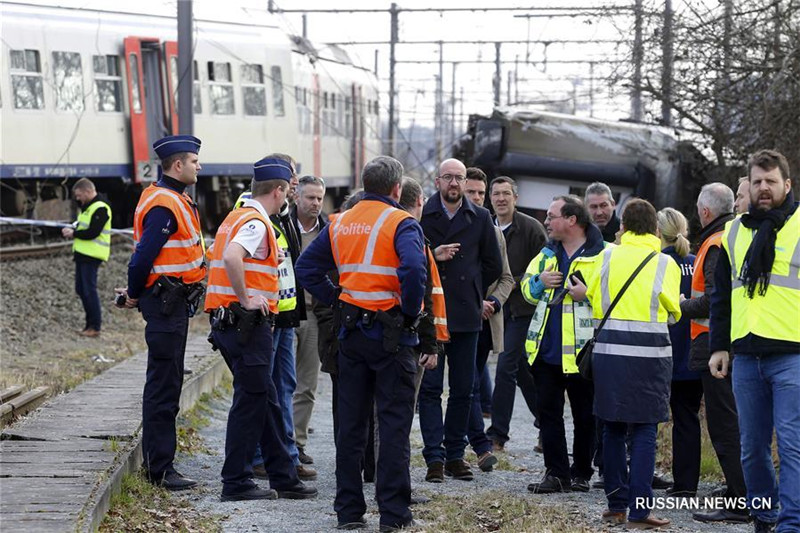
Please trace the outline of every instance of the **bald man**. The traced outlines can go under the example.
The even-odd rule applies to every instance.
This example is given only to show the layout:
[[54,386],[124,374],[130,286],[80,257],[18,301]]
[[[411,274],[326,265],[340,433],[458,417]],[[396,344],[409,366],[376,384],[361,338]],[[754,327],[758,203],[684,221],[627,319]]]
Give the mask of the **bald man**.
[[[472,203],[464,194],[466,175],[466,165],[455,159],[448,159],[442,163],[435,181],[437,191],[424,206],[421,222],[422,228],[432,247],[438,249],[438,266],[444,291],[451,341],[445,345],[446,365],[440,363],[435,370],[425,372],[418,400],[421,430],[424,443],[423,453],[428,467],[426,482],[443,483],[445,475],[464,481],[473,480],[473,474],[464,458],[478,338],[482,328],[483,298],[489,286],[502,275],[502,262],[497,238],[489,211]],[[449,394],[446,413],[443,420],[441,404],[445,366],[448,370]]]

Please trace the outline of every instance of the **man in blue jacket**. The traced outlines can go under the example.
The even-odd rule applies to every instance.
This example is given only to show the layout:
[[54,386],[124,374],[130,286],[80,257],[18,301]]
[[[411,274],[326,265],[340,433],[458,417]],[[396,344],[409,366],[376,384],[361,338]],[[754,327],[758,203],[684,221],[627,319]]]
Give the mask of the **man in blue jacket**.
[[450,388],[446,416],[442,419],[441,396],[443,391],[444,365],[440,363],[436,369],[425,373],[419,395],[420,426],[425,446],[423,452],[428,468],[426,482],[443,482],[445,473],[457,479],[472,480],[473,474],[464,459],[478,336],[482,328],[483,297],[489,286],[502,275],[502,263],[496,233],[488,210],[474,205],[463,195],[467,169],[459,160],[449,159],[442,163],[435,181],[438,192],[424,206],[421,225],[434,250],[442,245],[449,259],[438,263],[444,292],[451,340],[445,350]]

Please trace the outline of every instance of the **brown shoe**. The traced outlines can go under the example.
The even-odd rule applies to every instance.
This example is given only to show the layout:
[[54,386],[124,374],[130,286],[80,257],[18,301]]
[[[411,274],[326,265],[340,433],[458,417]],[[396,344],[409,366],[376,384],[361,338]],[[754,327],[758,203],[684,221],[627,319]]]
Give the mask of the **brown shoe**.
[[303,481],[312,481],[317,479],[317,471],[313,468],[309,466],[302,464],[296,467],[298,478]]
[[477,464],[481,471],[486,472],[491,472],[493,469],[493,467],[498,461],[497,457],[490,451],[487,451],[480,455],[478,458]]
[[614,525],[618,525],[626,523],[626,511],[615,511],[607,510],[602,513],[602,521]]
[[446,462],[444,466],[444,473],[447,475],[459,480],[467,481],[471,481],[474,479],[474,475],[469,466],[462,458],[457,460]]
[[429,465],[425,479],[425,481],[433,483],[444,483],[444,467],[443,463],[439,462],[434,462]]
[[266,471],[264,463],[260,463],[260,464],[253,466],[253,473],[256,478],[264,480],[268,480],[269,479],[267,471]]
[[492,443],[492,451],[495,453],[499,452],[503,452],[505,451],[504,446],[504,444],[493,440]]
[[79,333],[79,335],[90,338],[95,338],[100,336],[100,331],[96,330],[92,328],[87,328]]
[[636,529],[647,530],[661,528],[670,525],[670,520],[657,518],[649,514],[646,518],[634,520],[628,519],[626,527],[630,529]]

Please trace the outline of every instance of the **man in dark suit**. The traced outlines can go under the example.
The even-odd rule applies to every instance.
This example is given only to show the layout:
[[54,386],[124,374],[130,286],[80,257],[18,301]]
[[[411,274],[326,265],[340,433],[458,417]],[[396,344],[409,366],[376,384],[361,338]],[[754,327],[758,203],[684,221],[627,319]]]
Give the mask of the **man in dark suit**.
[[496,235],[488,210],[474,205],[464,195],[463,189],[466,178],[466,167],[458,160],[450,159],[442,162],[436,181],[437,192],[424,207],[421,223],[425,236],[431,241],[431,248],[438,249],[437,257],[446,257],[438,262],[445,297],[449,330],[451,338],[444,351],[448,368],[449,392],[446,416],[442,419],[441,396],[443,391],[444,365],[441,360],[437,368],[425,373],[419,396],[420,423],[424,444],[423,454],[428,465],[427,482],[443,482],[445,474],[461,480],[473,480],[473,474],[464,459],[478,336],[482,326],[483,298],[488,288],[502,274],[502,263]]

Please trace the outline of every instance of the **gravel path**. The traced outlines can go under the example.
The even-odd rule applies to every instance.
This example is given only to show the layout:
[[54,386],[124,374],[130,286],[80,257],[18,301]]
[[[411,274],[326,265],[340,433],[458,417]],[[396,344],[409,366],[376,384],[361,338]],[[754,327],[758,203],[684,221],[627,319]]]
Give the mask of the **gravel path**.
[[[211,453],[178,458],[179,469],[188,476],[201,480],[204,487],[184,496],[199,510],[225,516],[223,530],[233,532],[252,531],[301,532],[334,531],[337,518],[332,508],[335,491],[333,429],[330,411],[331,387],[329,377],[323,373],[320,378],[318,401],[312,420],[313,433],[306,451],[314,457],[319,476],[314,484],[319,490],[318,499],[302,501],[282,500],[254,502],[220,503],[219,496],[221,486],[219,473],[223,462],[226,417],[231,398],[212,403],[211,425],[200,431]],[[444,484],[435,485],[424,483],[425,469],[419,466],[412,467],[412,485],[418,493],[430,496],[434,494],[456,495],[479,494],[494,490],[506,491],[546,505],[562,506],[575,515],[576,524],[583,523],[599,531],[603,530],[598,518],[607,505],[603,490],[592,489],[590,493],[580,493],[549,495],[531,495],[526,489],[527,484],[540,479],[544,472],[543,456],[532,452],[536,435],[522,396],[518,390],[510,440],[506,447],[509,460],[518,470],[482,473],[475,467],[476,477],[472,483],[448,479]],[[751,531],[752,525],[708,525],[693,521],[689,510],[655,511],[656,516],[672,519],[673,526],[663,531],[732,532]],[[377,531],[378,517],[377,506],[369,496],[373,485],[364,485],[369,507],[367,515],[369,527],[365,531]],[[418,421],[415,417],[412,433],[412,463],[421,464],[421,444]],[[700,495],[706,495],[713,487],[703,484]],[[569,423],[569,406],[564,410]],[[663,491],[658,491],[655,496],[663,496]]]

